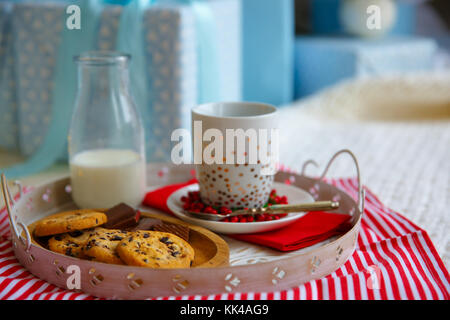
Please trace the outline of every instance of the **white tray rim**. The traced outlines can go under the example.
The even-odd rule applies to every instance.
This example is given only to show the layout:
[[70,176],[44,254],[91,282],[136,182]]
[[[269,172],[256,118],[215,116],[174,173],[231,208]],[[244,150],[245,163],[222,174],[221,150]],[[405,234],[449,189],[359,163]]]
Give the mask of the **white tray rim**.
[[[122,299],[143,299],[163,296],[186,295],[203,295],[224,293],[277,291],[293,287],[329,274],[344,264],[355,250],[362,217],[363,202],[361,202],[362,191],[360,191],[358,203],[345,193],[319,179],[315,179],[289,172],[279,172],[276,176],[276,180],[283,181],[293,176],[305,183],[317,186],[322,190],[339,194],[343,203],[353,211],[353,227],[340,237],[316,249],[278,260],[254,264],[209,268],[175,269],[151,269],[128,266],[112,265],[73,258],[52,252],[31,243],[26,244],[26,239],[17,235],[17,226],[11,226],[13,247],[16,255],[21,264],[36,276],[60,287],[67,289],[67,280],[70,275],[64,272],[71,265],[78,265],[82,274],[81,291],[98,297]],[[69,181],[67,177],[38,187],[21,197],[12,208],[12,215],[22,222],[27,220],[27,204],[33,201],[42,203],[42,194],[50,192],[59,196],[54,200],[59,204],[63,204],[71,200],[65,189]],[[193,171],[191,165],[175,166],[168,164],[149,164],[149,174],[166,170],[174,170],[177,177],[185,178]],[[44,208],[50,209],[52,205],[43,203]],[[184,175],[176,174],[182,171]],[[18,226],[25,226],[20,222]]]

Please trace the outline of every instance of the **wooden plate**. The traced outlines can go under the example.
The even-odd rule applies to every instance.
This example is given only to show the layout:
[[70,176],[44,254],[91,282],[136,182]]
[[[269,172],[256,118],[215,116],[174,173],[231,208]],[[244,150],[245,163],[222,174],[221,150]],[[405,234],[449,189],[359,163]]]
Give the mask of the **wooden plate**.
[[[226,242],[220,237],[214,233],[202,227],[190,224],[175,218],[160,214],[145,212],[140,212],[143,217],[155,218],[164,221],[189,227],[189,243],[193,248],[195,252],[194,260],[192,266],[193,268],[204,267],[212,268],[211,267],[229,266],[229,248]],[[45,243],[39,240],[34,237],[34,230],[37,223],[45,218],[43,218],[27,226],[32,236],[32,243],[47,249]],[[57,214],[51,214],[49,217],[59,215]],[[105,210],[97,210],[101,212]]]

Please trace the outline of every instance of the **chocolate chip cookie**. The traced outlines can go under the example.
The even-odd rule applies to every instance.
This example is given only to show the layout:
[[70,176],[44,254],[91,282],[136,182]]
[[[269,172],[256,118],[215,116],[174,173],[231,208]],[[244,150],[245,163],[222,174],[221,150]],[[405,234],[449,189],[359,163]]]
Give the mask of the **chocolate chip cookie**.
[[78,258],[84,258],[83,248],[86,244],[90,236],[90,230],[86,230],[84,231],[75,231],[68,233],[56,235],[48,240],[48,246],[51,251]]
[[40,221],[36,226],[34,232],[35,236],[46,236],[60,234],[74,231],[87,229],[102,225],[107,222],[107,217],[104,213],[87,209],[82,210],[77,210],[64,212],[50,216]]
[[132,233],[120,242],[116,250],[122,260],[128,265],[156,268],[189,268],[194,258],[194,249],[186,241],[175,235],[166,232],[150,231],[137,231]]
[[112,229],[107,229],[99,227],[94,229],[91,233],[89,238],[84,248],[84,255],[95,261],[113,264],[124,264],[122,260],[119,257],[116,251],[117,246],[129,233],[125,231]]

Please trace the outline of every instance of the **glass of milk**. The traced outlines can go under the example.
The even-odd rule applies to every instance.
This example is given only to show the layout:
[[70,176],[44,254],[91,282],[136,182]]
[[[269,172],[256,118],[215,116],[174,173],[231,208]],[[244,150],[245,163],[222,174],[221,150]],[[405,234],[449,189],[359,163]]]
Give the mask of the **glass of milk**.
[[140,204],[144,196],[146,184],[146,169],[144,131],[140,116],[130,92],[129,73],[128,65],[130,56],[113,52],[102,52],[87,52],[75,58],[78,68],[78,91],[68,139],[72,195],[74,202],[81,208],[109,208],[121,202],[126,203],[131,206],[136,206]]

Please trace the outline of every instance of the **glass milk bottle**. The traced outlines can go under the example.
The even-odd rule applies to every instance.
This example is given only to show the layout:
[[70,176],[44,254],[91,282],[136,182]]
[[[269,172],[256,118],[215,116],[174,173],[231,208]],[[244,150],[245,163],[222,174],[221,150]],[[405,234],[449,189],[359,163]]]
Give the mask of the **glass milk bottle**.
[[75,58],[78,68],[78,91],[68,139],[72,195],[74,202],[81,208],[109,208],[121,202],[126,203],[131,206],[136,206],[140,204],[144,196],[146,182],[144,132],[143,126],[130,92],[129,73],[128,64],[131,57],[113,52],[88,52]]

